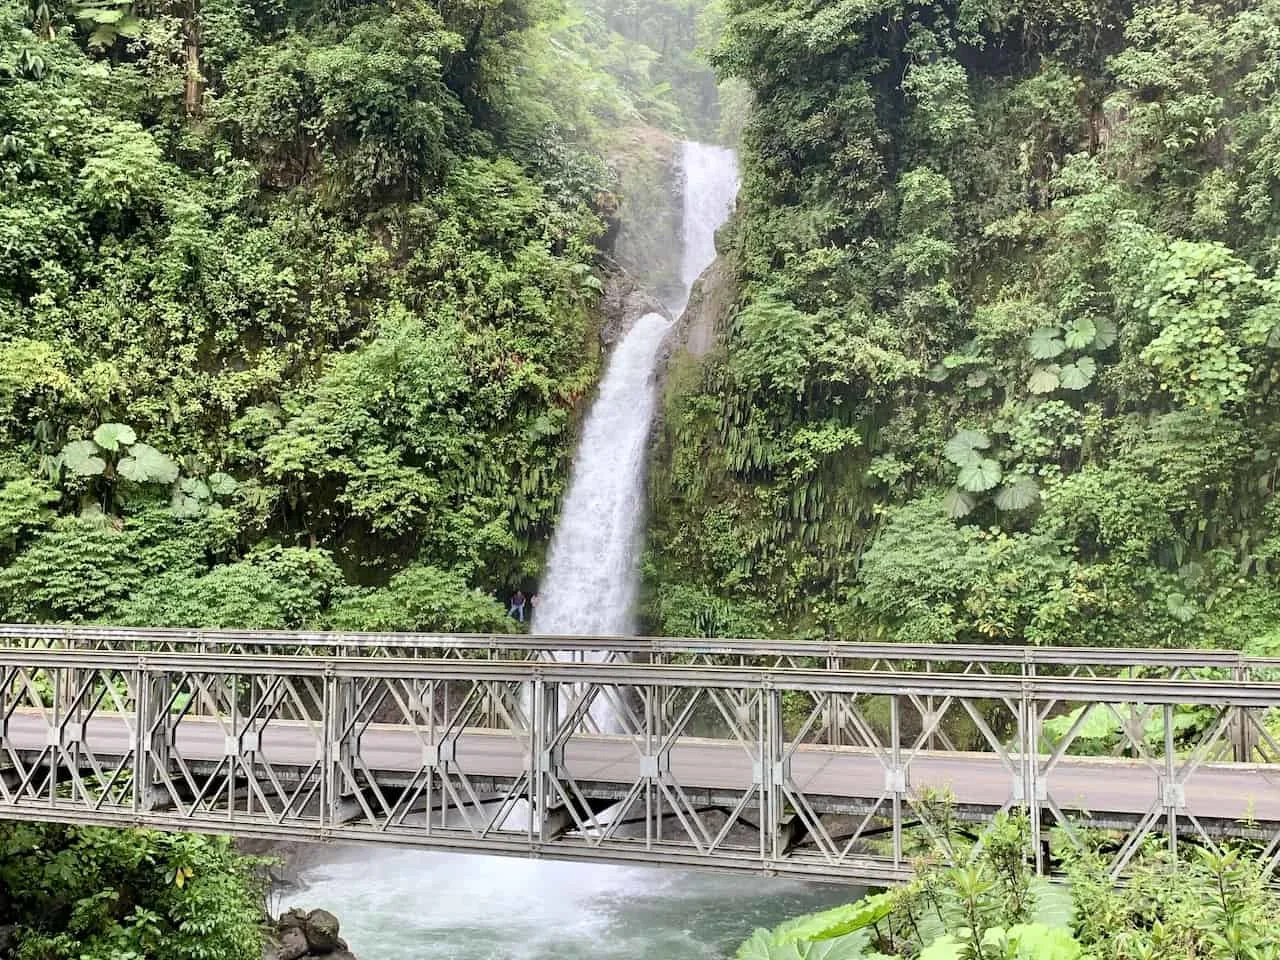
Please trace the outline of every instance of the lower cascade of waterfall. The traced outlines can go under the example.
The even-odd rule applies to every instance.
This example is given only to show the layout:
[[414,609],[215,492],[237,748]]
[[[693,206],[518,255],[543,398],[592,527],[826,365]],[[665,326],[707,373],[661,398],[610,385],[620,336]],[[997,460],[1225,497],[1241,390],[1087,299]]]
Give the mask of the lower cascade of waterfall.
[[654,371],[657,355],[672,325],[659,314],[648,314],[637,321],[612,354],[596,400],[585,423],[559,525],[553,540],[546,574],[539,588],[540,602],[533,625],[534,630],[545,635],[622,635],[632,632],[632,609],[636,593],[640,530],[644,509],[644,470],[649,430],[657,395]]
[[[708,960],[725,957],[757,927],[773,925],[788,917],[855,899],[858,890],[667,870],[379,849],[376,854],[353,848],[303,872],[301,888],[289,894],[288,903],[330,909],[342,919],[344,934],[362,960],[633,960],[642,956],[668,960]],[[615,348],[584,428],[539,596],[533,627],[539,634],[604,636],[633,633],[643,519],[647,442],[657,397],[655,367],[672,323],[656,313],[641,318]],[[714,235],[729,213],[738,186],[735,154],[722,148],[690,143],[683,146],[683,296],[670,306],[674,315],[683,312],[691,285],[715,258]],[[589,728],[613,733],[619,727],[618,702],[600,699],[591,707]],[[505,812],[504,829],[527,830],[531,810],[522,799]]]

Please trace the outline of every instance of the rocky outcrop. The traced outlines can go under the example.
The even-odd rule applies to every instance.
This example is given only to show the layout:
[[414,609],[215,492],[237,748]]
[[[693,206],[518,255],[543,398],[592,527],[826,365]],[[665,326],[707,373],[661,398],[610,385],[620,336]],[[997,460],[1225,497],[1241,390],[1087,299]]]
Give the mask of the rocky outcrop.
[[650,313],[657,313],[671,319],[670,310],[638,282],[634,276],[618,265],[611,265],[606,277],[606,284],[600,307],[603,319],[601,330],[601,340],[607,346],[611,346],[623,337],[639,318]]
[[675,302],[682,291],[681,270],[682,244],[683,190],[677,143],[670,135],[651,127],[637,126],[620,131],[611,139],[607,159],[617,178],[619,201],[610,214],[611,226],[603,244],[624,272],[633,277],[641,277],[657,299]]
[[714,349],[732,317],[739,291],[739,287],[731,259],[721,256],[712,263],[694,285],[686,309],[678,321],[673,346],[675,353],[683,352],[696,358],[703,357]]
[[357,960],[341,937],[339,920],[331,913],[323,910],[302,911],[294,907],[282,915],[269,929],[263,960]]

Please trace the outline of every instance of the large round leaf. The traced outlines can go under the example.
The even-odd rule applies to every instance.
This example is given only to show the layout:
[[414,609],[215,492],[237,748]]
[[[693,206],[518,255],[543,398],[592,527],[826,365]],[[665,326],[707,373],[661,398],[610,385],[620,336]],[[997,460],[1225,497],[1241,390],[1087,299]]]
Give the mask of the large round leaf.
[[1059,378],[1063,387],[1072,390],[1081,390],[1088,386],[1092,381],[1096,372],[1096,362],[1089,356],[1078,358],[1074,363],[1062,367]]
[[211,491],[208,485],[205,481],[198,478],[185,478],[179,483],[179,488],[182,493],[198,501],[206,501],[211,499]]
[[990,438],[985,432],[974,430],[966,429],[960,431],[947,442],[944,447],[944,453],[948,460],[960,467],[967,466],[980,458],[977,451],[989,449],[991,442]]
[[129,425],[117,423],[103,423],[94,431],[93,440],[99,446],[108,451],[116,452],[121,445],[129,446],[135,443],[137,439],[135,431]]
[[1093,320],[1087,317],[1082,317],[1074,320],[1065,328],[1065,343],[1068,348],[1075,350],[1080,350],[1092,345],[1097,335],[1097,328]]
[[952,488],[943,499],[943,508],[949,518],[955,520],[962,519],[972,512],[976,504],[974,498],[969,494],[957,488]]
[[179,476],[179,467],[177,463],[150,445],[138,442],[131,447],[129,456],[121,460],[117,468],[120,476],[137,483],[172,483]]
[[221,496],[226,496],[234,493],[238,486],[236,480],[229,475],[223,472],[216,472],[208,477],[208,487],[214,495]]
[[1014,477],[1005,482],[995,495],[994,500],[996,507],[1003,511],[1017,511],[1026,509],[1037,503],[1040,497],[1038,484],[1032,477],[1022,474]]
[[1029,347],[1032,357],[1038,359],[1052,359],[1063,353],[1067,347],[1059,327],[1042,327],[1035,330],[1030,336]]
[[79,476],[95,476],[103,474],[106,468],[106,461],[100,456],[101,450],[93,440],[79,440],[70,442],[63,447],[61,453],[62,461],[68,470]]
[[1093,347],[1098,350],[1105,350],[1114,344],[1118,336],[1118,326],[1114,319],[1105,317],[1096,319],[1095,324],[1097,331],[1093,343]]
[[1028,382],[1028,388],[1032,394],[1047,394],[1056,390],[1061,386],[1060,375],[1060,368],[1056,363],[1043,367],[1037,367],[1033,372]]
[[199,516],[203,511],[203,507],[199,500],[184,493],[175,488],[171,501],[171,510],[174,515],[183,518],[188,518]]
[[996,460],[988,458],[982,458],[961,468],[956,482],[963,490],[974,493],[984,492],[993,488],[999,484],[1002,478],[1002,470],[1000,465]]

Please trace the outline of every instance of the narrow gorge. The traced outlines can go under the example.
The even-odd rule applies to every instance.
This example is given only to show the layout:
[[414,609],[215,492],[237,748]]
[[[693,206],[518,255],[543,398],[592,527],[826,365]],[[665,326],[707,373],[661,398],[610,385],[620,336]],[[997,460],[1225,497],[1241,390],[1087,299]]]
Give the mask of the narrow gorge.
[[[354,951],[370,960],[628,960],[648,955],[668,960],[708,960],[726,955],[748,930],[801,911],[847,900],[846,889],[632,868],[401,851],[373,852],[350,850],[308,868],[290,900],[331,909],[341,917]],[[532,628],[543,635],[624,635],[634,630],[650,427],[658,391],[659,361],[673,332],[673,322],[656,311],[639,317],[614,346],[599,392],[585,421]],[[715,258],[715,234],[731,210],[737,186],[736,158],[731,150],[687,142],[680,147],[681,219],[680,291],[668,296],[667,309],[678,319],[694,283]],[[600,700],[591,711],[597,729],[617,728],[610,704]]]

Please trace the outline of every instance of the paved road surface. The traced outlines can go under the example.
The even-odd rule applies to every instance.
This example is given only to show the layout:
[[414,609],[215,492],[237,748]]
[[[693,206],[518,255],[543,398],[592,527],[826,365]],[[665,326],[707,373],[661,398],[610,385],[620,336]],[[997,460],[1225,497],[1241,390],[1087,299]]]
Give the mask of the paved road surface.
[[[1130,816],[1145,814],[1159,795],[1159,772],[1144,763],[1120,760],[1064,758],[1046,778],[1049,794],[1063,809]],[[1249,819],[1280,823],[1280,767],[1234,764],[1207,764],[1197,769],[1185,783],[1186,812],[1207,819]],[[879,758],[868,750],[805,745],[793,757],[791,775],[795,787],[813,801],[879,798],[886,778]],[[909,763],[909,784],[914,791],[927,787],[950,789],[959,804],[996,808],[1008,801],[1015,775],[992,753],[918,753]],[[753,782],[753,759],[742,745],[724,741],[687,739],[678,741],[670,753],[670,775],[684,787],[743,793]],[[580,783],[613,784],[625,789],[639,778],[641,759],[637,747],[625,737],[578,736],[566,744],[565,763],[568,774]],[[517,777],[526,767],[527,744],[506,733],[469,731],[460,737],[456,749],[456,767],[471,776],[505,778]],[[363,736],[359,753],[367,767],[398,780],[419,770],[424,761],[424,746],[412,729],[376,725]],[[261,735],[261,757],[277,768],[309,767],[316,759],[323,738],[320,725],[273,721]],[[189,762],[222,760],[229,750],[223,729],[212,720],[188,718],[178,726],[177,751]],[[133,746],[126,718],[97,714],[87,725],[86,743],[101,763],[119,758]],[[42,750],[50,742],[46,721],[38,715],[18,714],[10,718],[5,746],[21,752]]]

